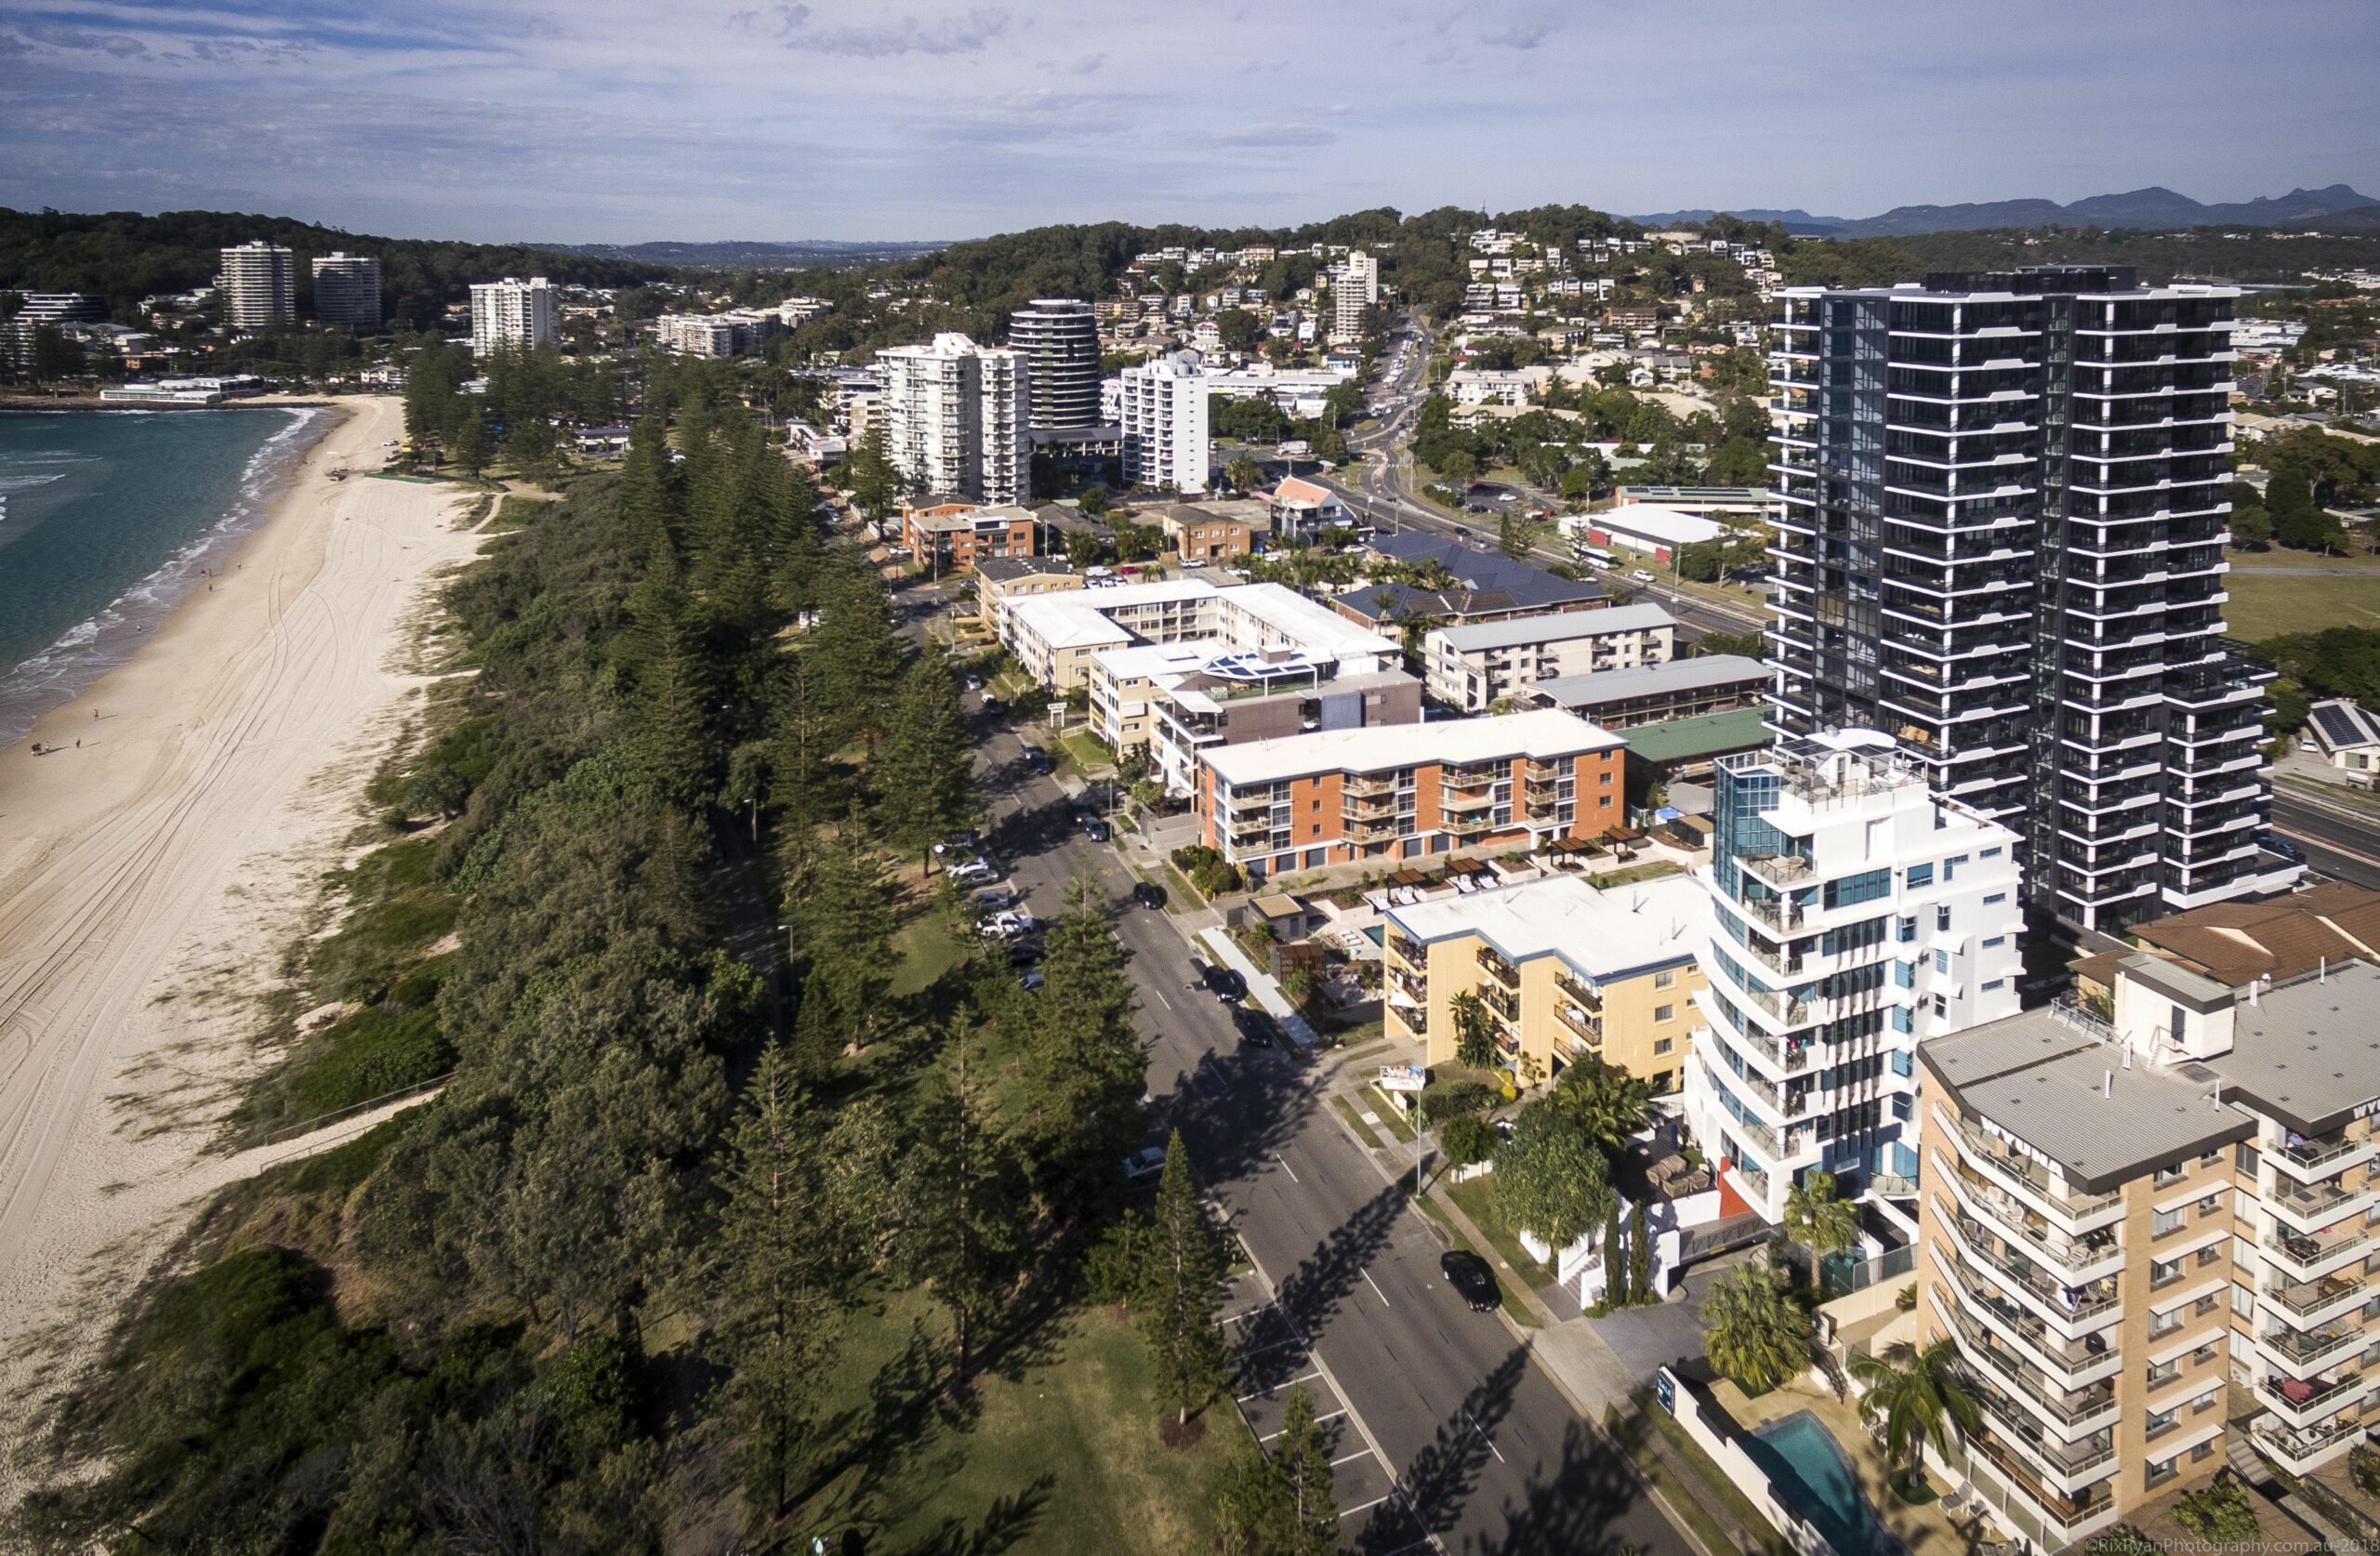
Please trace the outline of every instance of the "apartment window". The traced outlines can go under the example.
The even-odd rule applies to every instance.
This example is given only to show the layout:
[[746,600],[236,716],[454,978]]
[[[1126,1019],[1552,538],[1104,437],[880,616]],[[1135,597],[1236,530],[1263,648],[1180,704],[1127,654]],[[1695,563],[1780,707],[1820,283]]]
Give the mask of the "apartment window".
[[2152,1488],[2176,1478],[2179,1471],[2178,1458],[2170,1458],[2161,1462],[2152,1462],[2148,1468],[2145,1485]]
[[2153,1175],[2152,1186],[2157,1189],[2169,1187],[2181,1181],[2186,1175],[2186,1168],[2180,1166],[2159,1167]]
[[1674,970],[1658,971],[1654,976],[1654,988],[1659,989],[1667,989],[1674,986],[1676,976]]
[[1916,936],[1917,921],[1915,916],[1902,916],[1898,918],[1897,930],[1897,940],[1903,943],[1913,942]]
[[2216,1294],[2208,1294],[2198,1299],[2193,1306],[2194,1316],[2204,1317],[2212,1314],[2217,1311],[2219,1299]]
[[2003,903],[2008,896],[2005,892],[1988,894],[1983,900],[1985,905],[1994,905]]
[[1675,1006],[1672,1004],[1664,1004],[1654,1007],[1653,1019],[1656,1022],[1666,1022],[1674,1019]]
[[1932,1000],[1932,1012],[1937,1019],[1944,1018],[1947,1013],[1947,1000],[1945,995],[1936,994]]
[[1657,1056],[1670,1054],[1674,1048],[1674,1038],[1661,1037],[1655,1040],[1653,1050]]
[[1907,1008],[1896,1007],[1892,1013],[1892,1022],[1894,1030],[1897,1033],[1906,1035],[1913,1033],[1913,1022],[1911,1013]]
[[2216,1263],[2222,1257],[2222,1248],[2219,1244],[2210,1246],[2197,1251],[2194,1257],[2196,1264],[2202,1268]]
[[2172,1430],[2178,1422],[2178,1412],[2172,1410],[2149,1412],[2147,1418],[2147,1436],[2152,1440]]
[[1321,809],[1321,802],[1319,798],[1315,798],[1310,803],[1310,810],[1316,812],[1319,812]]
[[2216,1441],[2211,1439],[2196,1444],[2190,1449],[2190,1458],[2193,1463],[2202,1462],[2215,1454],[2217,1447]]
[[2005,986],[2005,979],[1995,979],[1984,982],[1980,986],[1983,992],[1991,992],[1999,990]]
[[1905,874],[1905,887],[1911,890],[1932,885],[1934,866],[1930,864],[1909,866]]
[[1892,1114],[1897,1121],[1908,1122],[1912,1116],[1912,1098],[1907,1094],[1897,1094],[1891,1098]]
[[1896,1075],[1906,1077],[1913,1074],[1913,1056],[1906,1049],[1896,1049],[1891,1056],[1892,1068]]
[[1980,857],[1989,859],[2001,856],[2004,851],[2003,846],[1993,846],[1980,851]]
[[1891,874],[1890,869],[1881,869],[1830,881],[1826,884],[1823,894],[1825,907],[1831,908],[1855,904],[1882,898],[1890,890]]
[[1947,859],[1943,862],[1942,870],[1943,880],[1947,883],[1954,879],[1956,868],[1969,863],[1969,855],[1958,855]]
[[[2170,1285],[2181,1277],[2183,1268],[2179,1259],[2151,1261],[2151,1289],[2161,1288]],[[2175,1322],[2179,1323],[2178,1314],[2175,1314]]]
[[1947,974],[1950,969],[1950,957],[1947,950],[1937,948],[1933,953],[1935,970],[1939,974]]
[[2152,1390],[2177,1378],[2181,1369],[2177,1362],[2154,1363],[2147,1370],[2147,1383]]
[[2005,944],[2007,938],[2003,935],[1988,937],[1981,942],[1981,947],[1988,950],[2000,948]]
[[1608,770],[1599,775],[1599,785],[1608,786],[1613,781],[1613,775]]
[[1907,961],[1896,961],[1894,965],[1895,982],[1897,986],[1904,988],[1913,987],[1915,968],[1913,963]]
[[2183,1321],[2183,1314],[2177,1310],[2162,1313],[2152,1313],[2149,1325],[2150,1336],[2154,1338],[2172,1333],[2179,1327]]
[[2200,1217],[2203,1218],[2220,1213],[2224,1207],[2224,1194],[2220,1192],[2210,1194],[2199,1201],[2196,1207]]
[[[2192,1414],[2198,1414],[2215,1407],[2219,1402],[2219,1396],[2217,1392],[2211,1391],[2197,1397],[2192,1403]],[[2202,1445],[2211,1450],[2215,1444],[2211,1442]]]
[[1937,911],[1937,931],[1948,931],[1951,926],[1951,907],[1947,904],[1938,904]]
[[2182,1209],[2155,1211],[2152,1220],[2152,1235],[2161,1237],[2181,1229],[2186,1224],[2187,1215]]

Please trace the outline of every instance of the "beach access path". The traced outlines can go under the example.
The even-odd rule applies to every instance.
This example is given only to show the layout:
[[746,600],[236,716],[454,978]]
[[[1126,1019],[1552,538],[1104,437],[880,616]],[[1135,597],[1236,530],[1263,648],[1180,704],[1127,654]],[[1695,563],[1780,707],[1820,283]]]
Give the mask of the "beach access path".
[[361,790],[421,682],[409,646],[436,579],[482,543],[459,525],[473,503],[459,487],[330,473],[377,468],[403,417],[395,398],[343,401],[277,502],[217,578],[200,585],[132,657],[0,754],[0,1508],[22,1495],[17,1458],[43,1417],[42,1401],[104,1335],[121,1304],[186,1225],[195,1200],[258,1165],[208,1151],[217,1125],[258,1067],[257,996],[275,987],[290,938],[315,930],[322,872],[337,865],[361,819]]

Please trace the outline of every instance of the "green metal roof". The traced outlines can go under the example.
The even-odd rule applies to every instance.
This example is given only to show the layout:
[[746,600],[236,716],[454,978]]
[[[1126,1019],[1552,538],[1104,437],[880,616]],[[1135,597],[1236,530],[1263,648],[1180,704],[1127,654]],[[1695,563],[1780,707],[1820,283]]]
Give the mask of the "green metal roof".
[[1765,726],[1762,709],[1746,708],[1657,722],[1618,732],[1631,755],[1648,762],[1660,763],[1727,754],[1766,745],[1773,737]]

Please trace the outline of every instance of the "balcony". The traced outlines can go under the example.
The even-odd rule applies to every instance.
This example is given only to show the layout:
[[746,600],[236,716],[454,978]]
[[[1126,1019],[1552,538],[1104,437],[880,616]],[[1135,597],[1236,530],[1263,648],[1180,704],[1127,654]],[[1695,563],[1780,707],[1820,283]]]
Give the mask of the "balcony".
[[2047,1214],[2054,1224],[2065,1223],[2062,1229],[2078,1235],[2092,1227],[2109,1225],[2120,1218],[2122,1198],[2119,1193],[2093,1194],[2070,1191],[2054,1179],[2047,1166],[2016,1152],[2010,1145],[1964,1119],[1954,1119],[1937,1107],[1935,1111],[1936,1121],[1952,1135],[1960,1156],[2021,1201]]
[[1728,1131],[1749,1141],[1759,1154],[1777,1167],[1789,1168],[1797,1157],[1809,1149],[1813,1142],[1812,1131],[1805,1126],[1778,1129],[1749,1119],[1730,1119],[1726,1127]]
[[1490,785],[1482,785],[1477,793],[1457,793],[1450,787],[1440,802],[1440,810],[1448,816],[1458,812],[1485,811],[1497,803]]
[[2107,1476],[2096,1473],[2116,1463],[2118,1456],[2110,1431],[2098,1431],[2078,1443],[2068,1444],[2043,1435],[2038,1421],[2025,1412],[2004,1391],[1986,1382],[1976,1390],[1978,1402],[1993,1423],[1992,1439],[1999,1444],[2015,1445],[2049,1483],[2063,1483],[2062,1489],[2071,1492]]
[[1477,989],[1478,996],[1486,1007],[1505,1022],[1516,1022],[1519,1019],[1519,997],[1514,990],[1490,982],[1480,984]]
[[2370,1279],[2360,1272],[2353,1274],[2341,1274],[2312,1282],[2272,1281],[2264,1287],[2263,1296],[2268,1304],[2308,1325],[2320,1324],[2360,1306],[2370,1287]]
[[2005,1235],[2019,1239],[2029,1254],[2071,1275],[2077,1284],[2094,1272],[2114,1272],[2124,1254],[2113,1227],[2099,1229],[2080,1237],[2068,1236],[2047,1223],[2047,1220],[1964,1162],[1951,1164],[1937,1153],[1934,1164],[1954,1193],[1970,1211],[1991,1222]]
[[1813,867],[1810,861],[1798,855],[1781,854],[1760,856],[1739,856],[1739,862],[1743,867],[1781,890],[1807,882],[1812,877]]
[[2254,1388],[2255,1397],[2284,1422],[2295,1428],[2318,1428],[2360,1398],[2369,1381],[2359,1373],[2332,1380],[2306,1380],[2268,1373]]
[[2264,1207],[2301,1228],[2313,1230],[2334,1222],[2370,1206],[2375,1187],[2369,1176],[2351,1183],[2344,1172],[2337,1177],[2311,1183],[2300,1183],[2285,1177],[2278,1179],[2276,1190],[2258,1196]]
[[[2108,1484],[2101,1483],[2076,1496],[2056,1491],[1997,1434],[1988,1432],[1971,1441],[1971,1449],[1988,1463],[1990,1474],[2012,1488],[2026,1506],[2017,1516],[2028,1513],[2040,1522],[2049,1549],[2058,1549],[2079,1541],[2107,1520],[2113,1520],[2116,1510]],[[1989,1489],[1979,1488],[1978,1494],[1993,1501],[1999,1500]]]
[[2359,1254],[2373,1239],[2368,1226],[2356,1222],[2334,1235],[2277,1231],[2265,1237],[2263,1245],[2272,1261],[2286,1274],[2297,1280],[2313,1281],[2344,1269],[2347,1255]]
[[1448,815],[1442,819],[1441,825],[1448,832],[1465,836],[1488,832],[1498,824],[1492,820],[1492,812],[1482,810],[1466,813]]
[[2310,1180],[2331,1176],[2356,1162],[2370,1159],[2380,1139],[2369,1134],[2307,1138],[2291,1134],[2282,1143],[2265,1148],[2274,1164],[2299,1178]]
[[2001,1339],[2031,1362],[2058,1389],[2077,1389],[2112,1378],[2122,1371],[2122,1353],[2110,1339],[2117,1333],[2112,1327],[2077,1338],[2063,1336],[2007,1296],[1988,1292],[1963,1270],[1947,1265],[1948,1252],[1937,1246],[1935,1252],[1936,1265],[1943,1270],[1969,1320],[1998,1335]]
[[1983,1375],[2015,1395],[2019,1403],[2049,1423],[2070,1433],[2110,1423],[2120,1412],[2113,1382],[2104,1381],[2081,1389],[2063,1389],[2020,1354],[2006,1346],[1962,1312],[1954,1311],[1948,1314],[1961,1340],[1960,1352]]
[[2251,1442],[2260,1453],[2289,1472],[2301,1477],[2334,1458],[2364,1436],[2364,1424],[2361,1420],[2335,1422],[2310,1430],[2295,1428],[2273,1413],[2257,1416],[2249,1427]]
[[1426,1006],[1428,998],[1428,982],[1426,977],[1393,965],[1386,965],[1385,971],[1391,995],[1401,995],[1408,1000],[1418,1006]]
[[1498,982],[1509,989],[1518,989],[1519,972],[1515,966],[1490,947],[1483,944],[1475,954],[1476,964]]
[[2255,1343],[2293,1374],[2305,1375],[2332,1359],[2363,1348],[2370,1340],[2360,1316],[2326,1324],[2307,1333],[2283,1325],[2270,1326],[2258,1333]]
[[1398,781],[1395,773],[1360,775],[1348,778],[1342,787],[1342,792],[1348,795],[1362,798],[1394,795],[1398,787]]
[[1961,1214],[1949,1219],[1954,1240],[1977,1266],[1993,1271],[2001,1283],[2045,1320],[2076,1328],[2116,1316],[2122,1304],[2118,1284],[2112,1277],[2102,1277],[2078,1288],[2050,1275],[2022,1255],[2005,1250],[1991,1227]]

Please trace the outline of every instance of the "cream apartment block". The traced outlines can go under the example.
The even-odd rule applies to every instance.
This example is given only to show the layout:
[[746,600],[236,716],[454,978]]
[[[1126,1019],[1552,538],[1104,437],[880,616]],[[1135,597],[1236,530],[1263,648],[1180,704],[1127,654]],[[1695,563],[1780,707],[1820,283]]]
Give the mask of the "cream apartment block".
[[[1095,705],[1101,693],[1093,679],[1094,662],[1104,652],[1150,644],[1202,642],[1219,653],[1308,653],[1333,657],[1380,655],[1393,663],[1395,645],[1277,585],[1223,586],[1207,577],[1188,577],[1146,584],[1092,587],[1036,599],[1012,599],[1007,603],[1002,640],[1033,679],[1055,692],[1079,685],[1091,688]],[[1110,701],[1127,702],[1121,690],[1110,690]],[[1145,709],[1128,715],[1118,711],[1117,719],[1144,716]]]
[[1926,1336],[1955,1341],[1986,1409],[1987,1428],[1959,1457],[1958,1470],[2005,1521],[2047,1549],[2080,1540],[2224,1465],[2235,1438],[2294,1475],[2344,1457],[2374,1420],[2366,1359],[2380,1336],[2373,1115],[2380,1107],[2380,969],[2360,960],[2236,991],[2143,953],[2119,965],[2110,1010],[2061,1003],[1920,1046],[1925,1183],[1921,1216],[1918,1315]]
[[1389,1034],[1421,1040],[1431,1065],[1452,1062],[1457,1046],[1450,1004],[1460,992],[1476,994],[1494,1025],[1501,1062],[1506,1069],[1531,1059],[1538,1078],[1550,1080],[1582,1057],[1593,1056],[1648,1081],[1659,1094],[1678,1089],[1696,1022],[1695,993],[1704,985],[1697,956],[1708,906],[1699,887],[1689,877],[1673,876],[1602,891],[1567,874],[1391,909],[1384,943],[1384,1000]]
[[1728,1189],[1771,1221],[1780,1220],[1790,1190],[1812,1167],[1833,1172],[1845,1193],[1906,1200],[1917,1188],[1916,1055],[1922,1043],[2017,1012],[2022,889],[2014,832],[1928,790],[1925,771],[1876,731],[1784,740],[1771,750],[1722,758],[1714,771],[1713,862],[1697,873],[1710,896],[1710,930],[1700,959],[1709,982],[1699,996],[1708,1031],[1698,1032],[1686,1086],[1686,1123]]
[[543,276],[524,280],[509,277],[496,282],[470,284],[469,291],[473,352],[482,358],[501,348],[534,348],[556,341],[559,330],[559,291]]
[[977,609],[985,627],[1004,646],[1014,652],[1009,619],[1012,603],[1051,594],[1083,591],[1087,582],[1084,574],[1064,557],[1042,556],[989,557],[975,563]]
[[1427,692],[1436,702],[1470,712],[1481,712],[1499,700],[1511,699],[1544,679],[1669,663],[1674,656],[1676,622],[1664,609],[1647,604],[1436,628],[1423,636]]
[[1029,500],[1030,363],[1014,349],[980,347],[965,335],[945,332],[927,345],[890,348],[878,352],[876,364],[881,387],[879,414],[887,455],[907,483],[919,492],[959,495],[983,504],[1016,504]]

